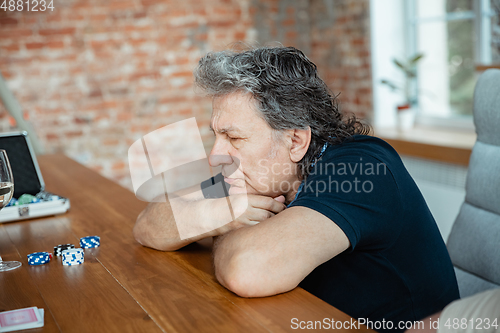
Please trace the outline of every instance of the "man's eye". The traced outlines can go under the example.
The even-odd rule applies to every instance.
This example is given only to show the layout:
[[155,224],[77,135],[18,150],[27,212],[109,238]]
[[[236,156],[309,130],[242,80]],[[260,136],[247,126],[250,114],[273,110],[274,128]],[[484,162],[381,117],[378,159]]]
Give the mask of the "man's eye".
[[228,139],[232,141],[240,140],[240,138],[233,137],[229,137],[228,135]]

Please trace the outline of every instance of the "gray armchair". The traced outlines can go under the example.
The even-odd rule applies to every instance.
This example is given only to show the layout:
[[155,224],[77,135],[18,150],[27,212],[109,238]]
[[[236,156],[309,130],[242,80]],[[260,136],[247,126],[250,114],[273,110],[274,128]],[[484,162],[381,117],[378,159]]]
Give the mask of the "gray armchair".
[[477,140],[473,148],[468,171],[466,185],[466,197],[449,236],[447,245],[456,273],[461,297],[466,297],[484,290],[500,287],[500,69],[490,69],[483,73],[478,80],[474,94],[474,119],[477,135]]

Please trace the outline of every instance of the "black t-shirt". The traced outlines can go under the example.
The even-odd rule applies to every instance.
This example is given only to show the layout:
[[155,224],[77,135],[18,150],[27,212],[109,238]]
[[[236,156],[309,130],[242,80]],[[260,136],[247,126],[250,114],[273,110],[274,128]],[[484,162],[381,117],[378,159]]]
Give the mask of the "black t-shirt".
[[350,242],[350,248],[316,268],[300,283],[301,287],[353,317],[368,319],[374,322],[391,321],[396,329],[401,321],[415,321],[435,313],[452,301],[459,298],[458,288],[452,264],[442,237],[422,195],[394,149],[384,141],[370,136],[356,135],[340,145],[329,146],[304,182],[302,190],[290,206],[304,206],[323,214],[334,222],[344,231]]
[[[400,322],[420,320],[441,310],[452,301],[459,298],[457,282],[449,255],[434,219],[422,195],[394,149],[384,141],[370,136],[355,135],[340,145],[329,145],[303,184],[301,190],[289,207],[298,206],[308,207],[326,216],[342,229],[350,241],[350,248],[313,270],[300,284],[302,288],[355,318],[369,320],[376,329],[385,321],[385,327],[390,327],[389,320],[396,331]],[[201,184],[206,197],[219,197],[227,195],[227,190],[210,193],[209,187],[215,183],[223,182],[223,177],[219,175]]]

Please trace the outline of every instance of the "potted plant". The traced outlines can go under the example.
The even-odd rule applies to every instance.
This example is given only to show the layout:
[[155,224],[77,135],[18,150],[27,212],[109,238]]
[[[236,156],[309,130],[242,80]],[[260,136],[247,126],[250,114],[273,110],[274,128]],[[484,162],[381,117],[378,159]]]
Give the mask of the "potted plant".
[[417,63],[425,56],[421,53],[418,53],[413,56],[403,60],[393,59],[393,63],[403,72],[405,79],[404,83],[400,84],[390,80],[385,79],[381,80],[381,83],[388,86],[392,91],[402,91],[405,101],[397,106],[397,119],[399,128],[404,129],[412,128],[414,122],[418,100],[418,96],[417,91],[414,86],[415,79],[417,75]]

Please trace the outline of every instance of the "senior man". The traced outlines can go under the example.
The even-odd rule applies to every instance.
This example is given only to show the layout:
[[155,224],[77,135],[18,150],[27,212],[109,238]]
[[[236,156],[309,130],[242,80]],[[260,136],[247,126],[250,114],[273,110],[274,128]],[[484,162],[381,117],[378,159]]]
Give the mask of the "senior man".
[[222,174],[200,185],[200,190],[186,199],[192,222],[217,217],[218,202],[227,204],[226,198],[211,198],[211,205],[200,205],[200,197],[211,197],[206,188],[217,181],[230,186],[228,194],[236,198],[247,192],[248,207],[238,205],[234,199],[235,219],[222,227],[189,239],[180,239],[169,203],[152,203],[138,217],[134,231],[135,238],[143,245],[162,250],[176,250],[192,242],[216,235],[213,251],[216,277],[223,286],[243,297],[258,297],[274,295],[292,290],[298,285],[353,317],[374,322],[390,321],[396,330],[400,321],[418,320],[441,310],[449,303],[459,297],[457,284],[450,258],[435,222],[420,192],[394,149],[384,141],[368,135],[369,129],[354,118],[346,118],[339,111],[335,98],[318,75],[316,66],[300,51],[291,47],[263,47],[240,52],[226,51],[211,53],[202,58],[195,72],[196,83],[213,97],[212,128],[215,134],[215,142],[209,158],[211,166],[222,166]]

